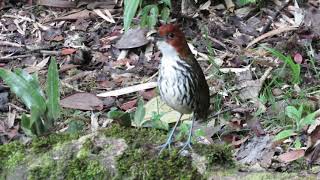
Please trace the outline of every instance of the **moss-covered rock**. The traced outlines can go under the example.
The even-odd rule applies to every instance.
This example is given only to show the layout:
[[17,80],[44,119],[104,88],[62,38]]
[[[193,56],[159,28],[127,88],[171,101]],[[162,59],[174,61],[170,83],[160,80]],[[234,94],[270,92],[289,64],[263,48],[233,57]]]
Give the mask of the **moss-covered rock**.
[[[122,179],[126,178],[139,179],[202,179],[205,177],[194,164],[193,157],[185,157],[180,155],[177,148],[174,148],[170,151],[166,150],[159,156],[159,152],[156,147],[165,142],[167,136],[166,132],[148,128],[140,128],[122,127],[118,125],[114,125],[101,131],[80,137],[79,135],[61,134],[55,134],[45,137],[34,138],[31,143],[25,145],[15,142],[0,146],[0,151],[1,175],[7,179],[112,179]],[[229,165],[233,165],[231,148],[226,146],[216,145],[209,146],[203,145],[194,145],[195,152],[205,158],[205,171],[210,171],[215,166],[229,167]]]
[[[65,135],[52,135],[47,138],[35,138],[31,144],[24,146],[18,143],[10,143],[6,145],[0,146],[0,150],[1,154],[0,163],[6,165],[1,167],[1,176],[7,179],[107,179],[117,174],[116,165],[116,159],[117,155],[122,154],[127,147],[127,145],[123,139],[107,137],[102,133],[94,133],[72,140],[75,136]],[[58,136],[60,137],[61,142],[58,141]],[[16,155],[18,152],[19,156]]]

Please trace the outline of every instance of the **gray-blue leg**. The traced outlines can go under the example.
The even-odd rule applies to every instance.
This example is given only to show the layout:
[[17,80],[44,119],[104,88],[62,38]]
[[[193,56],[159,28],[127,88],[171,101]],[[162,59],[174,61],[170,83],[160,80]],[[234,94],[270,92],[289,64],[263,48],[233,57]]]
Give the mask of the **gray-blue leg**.
[[178,125],[181,119],[183,114],[180,114],[180,116],[178,120],[175,124],[169,135],[168,139],[167,139],[166,143],[160,146],[161,149],[159,153],[160,155],[164,149],[168,147],[169,151],[170,149],[170,145],[172,141],[172,139],[174,132]]
[[181,150],[178,152],[180,153],[186,149],[186,148],[190,148],[188,149],[192,150],[192,145],[191,147],[192,141],[192,133],[193,125],[195,120],[194,116],[192,119],[191,126],[189,130],[188,138]]

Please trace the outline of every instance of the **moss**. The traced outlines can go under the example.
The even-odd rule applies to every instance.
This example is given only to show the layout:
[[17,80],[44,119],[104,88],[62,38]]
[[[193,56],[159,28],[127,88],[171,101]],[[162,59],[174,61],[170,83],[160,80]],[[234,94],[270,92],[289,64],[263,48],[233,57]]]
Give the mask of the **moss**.
[[79,136],[79,134],[74,134],[63,133],[59,134],[52,134],[48,136],[37,137],[32,141],[31,146],[32,151],[36,153],[45,152],[49,150],[54,146],[60,143],[60,144],[70,140],[77,139]]
[[105,135],[108,137],[112,137],[121,138],[125,139],[128,144],[133,148],[137,148],[150,144],[160,144],[164,142],[167,136],[163,131],[158,130],[150,128],[126,128],[115,124],[112,127],[105,130]]
[[0,146],[0,164],[1,164],[0,168],[0,172],[1,172],[5,169],[9,169],[16,166],[17,165],[22,162],[23,162],[25,155],[24,145],[19,142],[13,142],[3,145]]
[[28,179],[31,180],[35,179],[40,180],[44,179],[42,180],[48,179],[48,177],[52,178],[50,179],[57,178],[56,175],[57,172],[55,171],[56,167],[55,161],[48,156],[44,155],[39,159],[42,161],[31,165],[33,166],[29,168]]
[[66,179],[105,179],[107,176],[106,170],[103,168],[97,160],[91,160],[87,158],[77,158],[75,159],[70,161],[66,170]]
[[194,145],[194,148],[198,154],[202,155],[207,157],[209,167],[234,167],[235,165],[235,163],[233,159],[233,155],[231,146],[225,145],[213,144],[209,145],[198,144]]
[[287,168],[286,172],[298,172],[302,170],[308,170],[308,166],[309,168],[307,161],[303,158],[299,158],[301,159],[298,159],[290,163],[287,167],[288,169]]
[[119,172],[119,179],[123,179],[123,177],[132,177],[135,179],[196,179],[201,179],[201,175],[197,171],[196,169],[192,167],[192,164],[190,159],[186,157],[181,156],[175,151],[168,153],[168,151],[164,152],[159,157],[155,154],[151,152],[144,149],[140,149],[136,150],[131,149],[131,150],[125,152],[118,160],[117,168]]
[[192,165],[191,159],[187,157],[183,157],[178,154],[176,150],[174,150],[169,153],[169,151],[165,151],[158,157],[158,151],[154,150],[154,146],[163,143],[167,137],[165,132],[149,128],[130,128],[120,127],[119,125],[115,125],[105,131],[106,136],[110,136],[120,138],[124,138],[128,144],[129,148],[118,158],[117,163],[117,167],[119,175],[117,178],[122,179],[125,177],[130,177],[134,179],[201,179],[201,175],[197,171]]
[[[90,151],[93,145],[89,138],[83,144],[78,152],[73,157],[69,152],[74,147],[66,144],[62,145],[58,143],[53,147],[54,151],[42,154],[42,155],[38,160],[38,162],[33,163],[29,170],[28,179],[89,179],[104,179],[108,174],[107,170],[103,168],[100,164],[98,160],[93,157],[90,157]],[[66,156],[63,156],[59,159],[55,160],[53,159],[54,155],[50,153],[56,152],[61,153],[57,151],[66,152]]]

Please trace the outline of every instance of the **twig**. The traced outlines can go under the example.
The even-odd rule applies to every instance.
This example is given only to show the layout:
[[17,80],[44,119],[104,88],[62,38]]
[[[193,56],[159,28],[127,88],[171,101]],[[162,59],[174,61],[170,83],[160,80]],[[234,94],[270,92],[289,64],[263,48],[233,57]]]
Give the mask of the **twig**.
[[25,45],[23,45],[16,43],[5,41],[0,41],[0,46],[8,46],[17,47],[22,48],[20,47],[25,47]]
[[[218,44],[224,48],[225,49],[231,52],[229,48],[222,42],[217,39],[210,36],[207,36],[207,38],[208,38],[212,41]],[[202,36],[205,37],[205,35]]]
[[83,91],[71,85],[70,84],[63,81],[61,81],[61,85],[71,89],[77,92],[86,92],[84,91]]
[[92,71],[83,71],[85,72],[81,72],[75,75],[68,78],[64,79],[64,82],[69,83],[69,82],[78,80],[83,78],[92,73]]
[[40,50],[41,55],[42,54],[51,55],[57,56],[61,55],[61,51],[52,51],[44,50]]
[[121,89],[111,91],[103,93],[97,94],[98,97],[105,97],[114,96],[118,96],[135,92],[143,90],[150,89],[157,87],[157,82],[147,82],[149,83],[140,84],[123,88]]
[[148,82],[158,75],[160,73],[158,71],[150,77],[144,81],[142,82]]
[[207,119],[209,119],[219,116],[219,115],[233,110],[233,109],[237,109],[235,108],[227,108],[227,109],[219,111],[214,114],[209,116]]
[[6,62],[6,60],[13,60],[19,58],[31,57],[33,55],[29,54],[24,54],[26,55],[20,55],[12,56],[4,57],[0,57],[0,62]]
[[23,112],[29,112],[27,110],[16,105],[12,103],[8,103],[8,105],[12,107],[18,111]]
[[260,35],[261,35],[267,32],[269,29],[273,21],[279,16],[281,11],[288,6],[291,1],[292,0],[290,0],[282,6],[275,14],[271,17],[263,28],[261,32],[260,31]]
[[249,43],[246,48],[248,48],[260,41],[264,39],[275,35],[280,34],[284,32],[295,30],[299,27],[293,26],[288,26],[290,27],[285,27],[273,30],[266,33],[256,38]]

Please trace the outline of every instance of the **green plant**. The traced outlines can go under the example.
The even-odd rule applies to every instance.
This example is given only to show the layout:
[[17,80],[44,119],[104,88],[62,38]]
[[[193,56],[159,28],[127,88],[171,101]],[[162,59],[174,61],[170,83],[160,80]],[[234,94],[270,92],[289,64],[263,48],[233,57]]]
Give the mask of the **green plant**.
[[[289,129],[283,130],[276,135],[274,139],[276,141],[280,140],[285,139],[295,134],[300,132],[304,126],[314,123],[315,119],[315,112],[309,113],[305,116],[303,116],[304,112],[304,105],[299,105],[301,106],[297,109],[296,107],[292,106],[287,106],[285,112],[286,116],[293,120],[294,124],[291,125]],[[295,144],[296,148],[300,144],[301,147],[301,143],[299,139],[297,138],[294,144]]]
[[138,105],[135,112],[133,113],[124,112],[115,108],[113,108],[108,112],[107,116],[111,119],[117,120],[121,125],[129,126],[133,125],[133,126],[141,128],[142,127],[149,127],[159,129],[163,129],[168,130],[168,125],[162,122],[160,119],[162,115],[158,113],[154,112],[151,119],[146,121],[145,116],[145,110],[144,103],[142,99],[138,99]]
[[124,28],[126,32],[130,27],[132,22],[132,21],[136,14],[137,14],[139,5],[140,5],[141,9],[141,13],[138,13],[138,17],[141,16],[141,21],[140,25],[143,27],[147,27],[152,28],[155,26],[158,21],[159,16],[160,14],[160,19],[166,23],[169,19],[170,12],[171,6],[171,0],[161,0],[156,3],[150,4],[144,2],[146,1],[140,0],[125,0],[124,3]]
[[17,69],[13,72],[0,68],[0,76],[11,89],[11,91],[17,95],[31,112],[30,117],[23,113],[21,120],[21,126],[27,135],[40,135],[48,131],[53,125],[55,120],[57,120],[60,116],[60,107],[59,78],[56,60],[53,58],[51,58],[51,62],[49,66],[47,78],[47,89],[46,87],[47,100],[41,88],[36,74],[31,75],[25,72],[21,69]]
[[300,82],[300,78],[301,68],[300,64],[295,63],[291,56],[286,56],[280,52],[272,48],[264,47],[267,51],[271,52],[274,56],[278,57],[279,59],[285,63],[285,67],[288,64],[291,70],[292,78],[292,82],[295,84],[299,84]]
[[258,1],[256,0],[239,0],[239,3],[241,6],[253,3],[256,3]]

